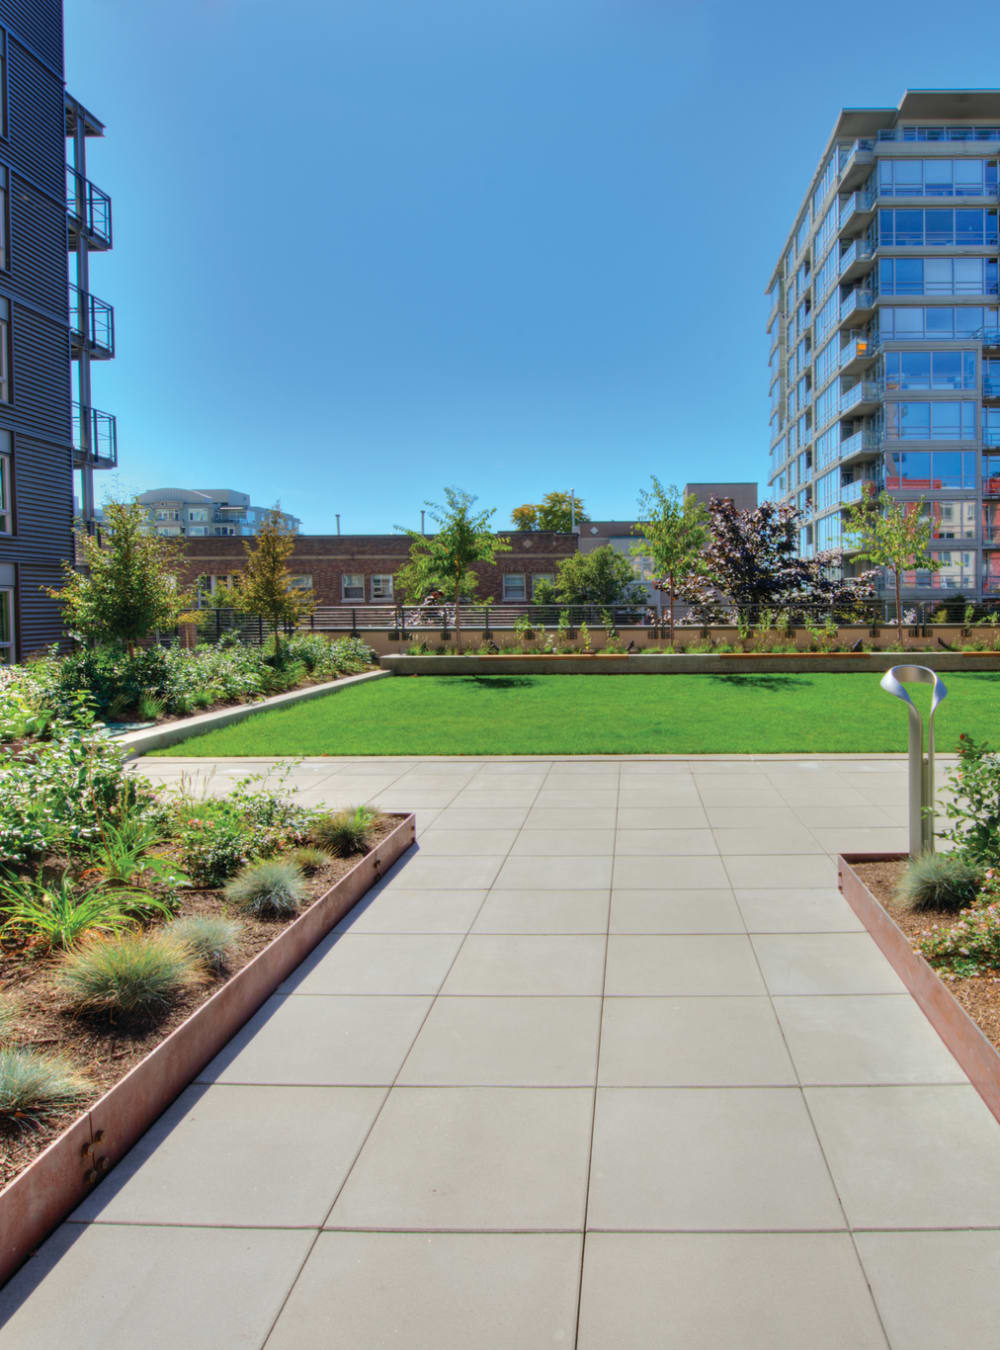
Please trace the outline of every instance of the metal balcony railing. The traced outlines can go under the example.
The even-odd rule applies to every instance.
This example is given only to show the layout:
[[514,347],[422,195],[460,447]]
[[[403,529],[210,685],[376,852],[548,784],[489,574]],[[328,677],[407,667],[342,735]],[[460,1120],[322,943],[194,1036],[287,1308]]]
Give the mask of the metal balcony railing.
[[112,246],[111,198],[75,170],[66,166],[66,185],[67,209],[72,229],[80,231],[92,248],[107,249]]
[[78,403],[73,403],[73,442],[77,468],[87,464],[96,468],[113,468],[117,466],[117,443],[116,420],[112,414]]
[[114,355],[114,312],[111,305],[95,296],[84,291],[74,285],[69,285],[69,305],[70,327],[79,342],[98,354],[110,357]]
[[982,433],[982,444],[984,448],[993,449],[1000,448],[1000,428],[996,427],[984,427]]

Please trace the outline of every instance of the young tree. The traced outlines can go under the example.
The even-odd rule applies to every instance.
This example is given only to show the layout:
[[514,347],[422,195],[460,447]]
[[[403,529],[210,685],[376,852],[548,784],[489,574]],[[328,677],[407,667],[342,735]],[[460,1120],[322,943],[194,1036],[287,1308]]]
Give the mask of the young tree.
[[806,559],[798,554],[798,540],[802,514],[797,508],[765,501],[753,510],[738,510],[730,499],[713,498],[709,505],[710,541],[704,552],[699,576],[680,587],[680,592],[706,620],[728,607],[736,610],[739,619],[756,623],[763,610],[829,604],[831,609],[853,605],[872,594],[871,573],[847,581],[840,578],[841,553],[827,550]]
[[692,494],[681,494],[675,485],[665,489],[656,477],[651,476],[652,489],[641,492],[639,503],[640,517],[633,531],[643,537],[643,542],[632,546],[632,556],[650,559],[654,575],[669,594],[669,631],[671,644],[675,635],[675,601],[679,584],[694,577],[701,566],[701,556],[710,538],[708,509]]
[[494,563],[497,553],[510,551],[509,540],[493,532],[489,524],[496,511],[473,512],[476,496],[454,488],[444,488],[445,504],[425,503],[432,519],[439,526],[437,533],[428,536],[412,530],[403,530],[411,540],[410,559],[397,575],[397,585],[411,599],[420,599],[437,589],[451,597],[454,604],[456,645],[461,652],[462,646],[460,606],[463,600],[475,599],[480,581],[473,568],[476,562]]
[[574,604],[590,604],[607,606],[619,604],[642,604],[645,597],[644,589],[637,581],[634,567],[628,556],[609,546],[602,546],[588,553],[576,553],[559,562],[556,584],[556,589],[560,602]]
[[892,569],[894,578],[897,630],[900,649],[903,650],[903,622],[901,602],[901,573],[907,570],[938,570],[938,561],[927,551],[932,527],[930,516],[923,514],[924,500],[904,504],[884,491],[880,494],[867,493],[850,508],[844,524],[849,549],[856,550],[856,556],[881,568]]
[[512,512],[511,519],[519,531],[537,530],[564,533],[572,532],[574,525],[589,519],[581,499],[566,492],[549,492],[539,504],[523,504]]
[[65,628],[97,642],[122,643],[132,655],[136,644],[155,630],[174,628],[183,612],[191,607],[192,597],[181,590],[178,578],[182,567],[180,539],[163,537],[148,529],[147,511],[137,502],[109,502],[105,507],[105,524],[101,538],[81,532],[77,533],[85,570],[78,572],[70,562],[64,562],[65,584],[61,589],[50,589],[47,593],[62,604]]
[[311,592],[294,589],[287,562],[294,549],[295,536],[276,506],[261,524],[253,538],[244,541],[246,560],[243,571],[235,577],[231,588],[235,607],[242,613],[261,615],[273,624],[275,636],[275,658],[281,659],[280,631],[281,625],[294,625],[312,612],[315,603]]

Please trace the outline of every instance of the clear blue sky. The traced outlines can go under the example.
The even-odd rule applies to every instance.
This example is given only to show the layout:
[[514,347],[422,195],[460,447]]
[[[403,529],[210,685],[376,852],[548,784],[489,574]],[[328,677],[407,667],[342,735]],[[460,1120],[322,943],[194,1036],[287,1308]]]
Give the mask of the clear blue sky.
[[106,139],[90,143],[90,176],[114,197],[115,249],[92,265],[92,290],[115,304],[119,357],[95,372],[94,403],[119,415],[119,475],[98,480],[121,495],[164,485],[234,487],[300,515],[307,531],[365,532],[419,523],[419,506],[448,483],[472,491],[506,523],[512,506],[573,486],[593,517],[630,517],[651,472],[665,481],[765,479],[768,445],[764,287],[840,107],[895,104],[905,87],[990,87],[998,82],[995,5],[970,3],[955,12],[915,0],[903,10],[641,0],[287,0],[65,0],[67,87],[108,125]]

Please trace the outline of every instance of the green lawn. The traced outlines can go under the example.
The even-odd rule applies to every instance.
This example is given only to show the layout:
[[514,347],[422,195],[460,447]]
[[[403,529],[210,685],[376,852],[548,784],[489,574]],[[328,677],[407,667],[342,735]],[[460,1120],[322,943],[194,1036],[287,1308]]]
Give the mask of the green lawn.
[[[880,689],[878,674],[818,674],[589,676],[585,675],[395,677],[363,684],[279,711],[263,712],[238,724],[205,733],[155,754],[188,756],[411,755],[852,752],[905,751],[907,742],[907,712],[902,704]],[[952,751],[961,732],[1000,743],[1000,673],[945,675],[949,695],[936,717],[938,751]],[[929,707],[930,686],[909,686],[917,707]]]

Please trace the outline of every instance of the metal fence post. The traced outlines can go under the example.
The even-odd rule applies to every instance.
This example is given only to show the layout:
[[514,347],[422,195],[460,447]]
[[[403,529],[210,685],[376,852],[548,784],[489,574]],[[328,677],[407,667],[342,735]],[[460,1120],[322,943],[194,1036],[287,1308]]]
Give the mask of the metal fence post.
[[[914,665],[899,665],[888,670],[880,681],[881,687],[905,703],[909,714],[909,852],[911,859],[934,851],[934,716],[937,708],[947,695],[946,687],[935,672],[926,667]],[[927,753],[925,757],[922,717],[903,686],[904,682],[924,683],[933,685],[932,703],[928,720]]]

